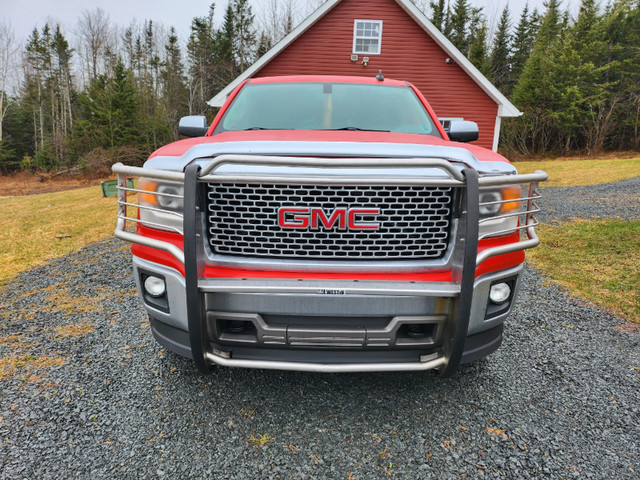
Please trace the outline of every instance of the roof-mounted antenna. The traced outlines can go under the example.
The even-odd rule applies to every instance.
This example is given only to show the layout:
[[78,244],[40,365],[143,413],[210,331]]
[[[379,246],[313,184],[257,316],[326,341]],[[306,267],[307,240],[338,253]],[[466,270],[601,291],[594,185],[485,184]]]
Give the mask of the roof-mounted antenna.
[[382,73],[382,70],[380,69],[376,77],[375,78],[379,81],[384,81],[384,77]]

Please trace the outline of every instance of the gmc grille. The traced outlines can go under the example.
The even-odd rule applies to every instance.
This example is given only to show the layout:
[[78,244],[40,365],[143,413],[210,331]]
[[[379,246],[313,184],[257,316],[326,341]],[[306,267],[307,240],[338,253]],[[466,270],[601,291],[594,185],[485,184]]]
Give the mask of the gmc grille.
[[[207,224],[208,241],[212,250],[216,254],[284,259],[377,260],[410,260],[443,258],[450,240],[453,198],[453,190],[447,187],[409,186],[363,186],[244,184],[207,184],[208,207]],[[338,208],[380,209],[380,214],[374,217],[362,216],[362,221],[379,223],[378,230],[343,230],[321,226],[318,230],[288,229],[278,225],[278,212],[281,207],[312,207],[331,212]]]

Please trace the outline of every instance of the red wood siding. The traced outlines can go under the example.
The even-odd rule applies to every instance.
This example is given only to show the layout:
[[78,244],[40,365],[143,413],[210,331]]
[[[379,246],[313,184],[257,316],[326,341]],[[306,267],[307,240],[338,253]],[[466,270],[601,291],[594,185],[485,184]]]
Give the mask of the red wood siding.
[[[446,64],[447,55],[415,21],[393,0],[344,0],[254,75],[255,77],[302,74],[375,76],[380,68],[386,77],[410,81],[422,92],[440,117],[463,117],[478,123],[480,134],[477,144],[492,149],[498,105],[455,63]],[[383,20],[382,46],[380,55],[369,55],[369,64],[365,67],[360,63],[364,55],[359,55],[359,63],[351,62],[353,38],[354,19]]]

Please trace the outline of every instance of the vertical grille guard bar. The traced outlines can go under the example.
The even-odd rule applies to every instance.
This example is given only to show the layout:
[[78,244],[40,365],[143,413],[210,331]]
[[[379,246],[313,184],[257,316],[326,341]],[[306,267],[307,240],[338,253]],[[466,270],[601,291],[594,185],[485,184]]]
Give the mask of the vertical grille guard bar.
[[468,330],[472,302],[476,268],[476,258],[478,246],[479,216],[479,207],[478,203],[479,193],[478,175],[477,171],[470,169],[464,169],[463,173],[466,179],[466,186],[464,194],[463,210],[461,214],[459,248],[456,248],[458,256],[457,274],[460,285],[460,291],[454,315],[449,316],[449,334],[443,346],[444,354],[446,363],[439,370],[440,376],[449,377],[453,375],[460,363],[463,353]]
[[193,359],[199,371],[206,374],[210,372],[206,356],[208,348],[206,322],[203,321],[201,295],[198,285],[198,281],[203,271],[202,261],[198,259],[198,239],[201,238],[197,228],[200,210],[198,194],[198,178],[200,171],[200,165],[192,164],[186,168],[184,187],[184,219],[183,223],[184,239],[184,255],[185,277],[187,309],[187,318],[190,346]]

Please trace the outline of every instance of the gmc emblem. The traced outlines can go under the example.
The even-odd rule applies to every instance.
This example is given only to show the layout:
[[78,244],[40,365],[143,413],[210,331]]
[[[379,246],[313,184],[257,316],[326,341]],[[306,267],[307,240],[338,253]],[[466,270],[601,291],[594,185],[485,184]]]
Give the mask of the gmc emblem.
[[312,208],[282,207],[278,209],[278,223],[280,227],[287,229],[306,229],[317,230],[321,228],[328,229],[336,228],[340,230],[379,230],[379,223],[368,223],[361,220],[361,216],[374,216],[380,214],[380,209],[374,209],[352,208],[351,209],[341,208],[337,208],[328,215],[322,208]]

